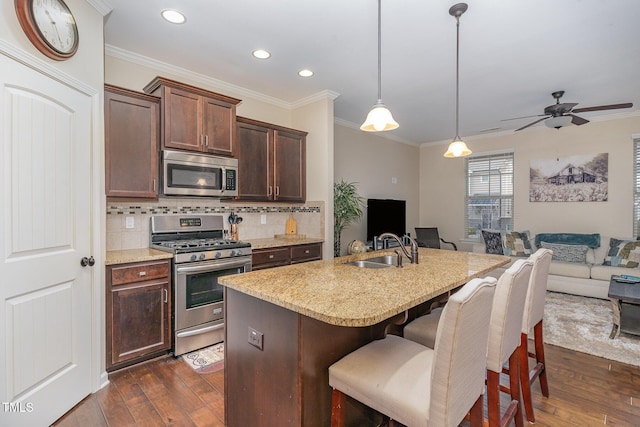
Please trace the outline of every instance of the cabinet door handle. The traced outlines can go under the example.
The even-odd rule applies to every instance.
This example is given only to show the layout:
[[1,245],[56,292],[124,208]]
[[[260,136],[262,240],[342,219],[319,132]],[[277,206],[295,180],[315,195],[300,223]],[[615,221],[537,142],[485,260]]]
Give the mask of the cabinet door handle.
[[209,139],[208,135],[205,135],[205,146],[208,147],[209,145]]
[[276,196],[279,196],[279,186],[276,186],[275,189],[276,190],[275,193]]
[[147,272],[145,271],[141,271],[137,274],[139,274],[139,277],[143,277],[147,275]]
[[268,191],[267,195],[270,196],[272,195],[273,191],[273,187],[271,186],[268,187]]
[[168,291],[165,287],[165,289],[163,289],[164,293],[164,303],[167,303],[168,301]]
[[305,254],[309,254],[311,252],[309,250],[305,250]]
[[200,141],[200,145],[203,146],[204,146],[204,136],[205,135],[201,134]]
[[269,254],[269,259],[273,259],[274,257],[274,256],[272,253],[270,256]]
[[157,183],[155,182],[158,180],[154,179],[152,180],[152,184],[153,188],[152,186],[154,192],[156,191],[156,187]]

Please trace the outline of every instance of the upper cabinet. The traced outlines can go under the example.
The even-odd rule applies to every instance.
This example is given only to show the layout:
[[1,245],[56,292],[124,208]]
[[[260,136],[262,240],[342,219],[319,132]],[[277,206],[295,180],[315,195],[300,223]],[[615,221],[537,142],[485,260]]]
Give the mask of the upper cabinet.
[[225,156],[236,157],[235,134],[236,106],[240,100],[161,77],[157,77],[144,88],[144,92],[156,95],[161,98],[162,132],[162,148],[196,151]]
[[242,117],[237,117],[237,147],[238,169],[238,200],[298,202],[306,202],[306,132],[296,130],[266,123]]
[[153,96],[105,84],[105,150],[106,174],[105,185],[107,198],[138,198],[157,199],[158,159],[160,128],[159,130],[160,99]]

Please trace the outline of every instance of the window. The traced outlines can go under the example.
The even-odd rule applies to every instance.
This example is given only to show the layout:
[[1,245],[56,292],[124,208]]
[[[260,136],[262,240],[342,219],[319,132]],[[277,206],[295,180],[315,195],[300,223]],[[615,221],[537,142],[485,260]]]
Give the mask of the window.
[[640,168],[640,136],[634,136],[634,194],[633,231],[635,236],[640,239]]
[[480,229],[494,229],[504,231],[510,231],[513,227],[513,184],[514,160],[513,152],[496,154],[475,156],[466,158],[466,169],[467,173],[465,201],[466,210],[465,215],[465,236],[469,239],[480,239]]

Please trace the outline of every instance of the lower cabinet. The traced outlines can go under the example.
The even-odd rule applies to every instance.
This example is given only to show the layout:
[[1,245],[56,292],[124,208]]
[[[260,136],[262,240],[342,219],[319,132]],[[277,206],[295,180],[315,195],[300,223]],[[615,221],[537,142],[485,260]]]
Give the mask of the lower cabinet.
[[322,259],[322,243],[311,243],[298,245],[282,247],[257,249],[253,249],[252,254],[252,270],[258,270],[268,268],[318,260]]
[[171,260],[133,263],[106,266],[106,361],[107,371],[117,369],[166,352],[171,348]]

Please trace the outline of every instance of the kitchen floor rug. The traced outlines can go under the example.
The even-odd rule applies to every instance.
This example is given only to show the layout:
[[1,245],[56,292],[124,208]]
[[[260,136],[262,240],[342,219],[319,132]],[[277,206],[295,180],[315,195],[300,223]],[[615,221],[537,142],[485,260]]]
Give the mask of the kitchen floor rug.
[[610,301],[600,299],[553,292],[547,292],[543,325],[544,342],[577,351],[636,366],[640,366],[640,336],[622,333],[614,339],[609,338],[613,320],[613,310]]
[[183,361],[198,373],[208,373],[215,372],[224,368],[224,343],[220,343],[182,355]]

